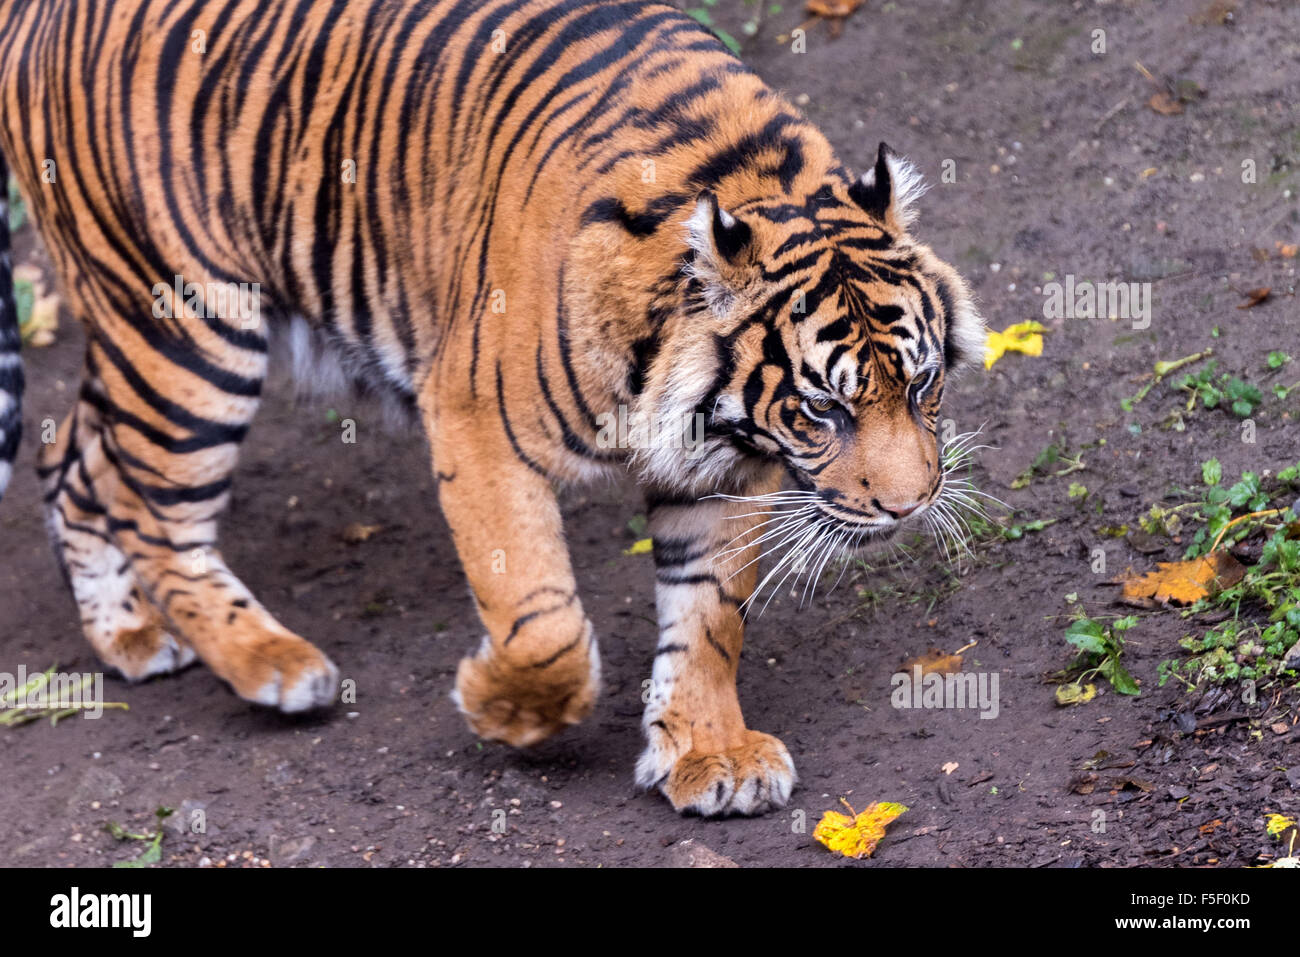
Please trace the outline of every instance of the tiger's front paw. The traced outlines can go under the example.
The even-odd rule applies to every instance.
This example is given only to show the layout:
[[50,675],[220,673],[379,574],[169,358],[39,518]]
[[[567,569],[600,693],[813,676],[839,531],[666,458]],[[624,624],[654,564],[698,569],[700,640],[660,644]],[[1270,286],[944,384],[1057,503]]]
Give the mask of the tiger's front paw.
[[291,633],[265,632],[255,634],[216,650],[216,656],[205,659],[215,672],[230,683],[234,691],[247,700],[288,713],[299,713],[327,707],[334,703],[339,685],[339,670],[324,654],[308,641]]
[[669,753],[658,749],[654,743],[643,753],[637,772],[638,783],[647,788],[657,786],[679,812],[692,812],[708,817],[736,814],[756,815],[786,806],[797,779],[793,762],[782,742],[777,737],[747,729],[742,745],[716,754],[689,750],[669,762]]
[[577,648],[567,657],[544,665],[518,665],[495,656],[486,637],[477,654],[460,660],[452,697],[473,731],[482,738],[502,741],[516,747],[526,747],[538,743],[570,725],[580,722],[591,710],[599,693],[600,665],[596,642],[588,640],[586,656]]

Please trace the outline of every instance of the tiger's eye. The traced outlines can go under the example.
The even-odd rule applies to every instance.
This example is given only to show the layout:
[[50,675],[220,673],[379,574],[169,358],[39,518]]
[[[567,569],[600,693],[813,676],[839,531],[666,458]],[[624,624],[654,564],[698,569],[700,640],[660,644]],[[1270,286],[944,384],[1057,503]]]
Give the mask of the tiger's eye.
[[826,398],[817,398],[808,400],[809,407],[815,411],[822,413],[830,412],[837,405],[833,400]]

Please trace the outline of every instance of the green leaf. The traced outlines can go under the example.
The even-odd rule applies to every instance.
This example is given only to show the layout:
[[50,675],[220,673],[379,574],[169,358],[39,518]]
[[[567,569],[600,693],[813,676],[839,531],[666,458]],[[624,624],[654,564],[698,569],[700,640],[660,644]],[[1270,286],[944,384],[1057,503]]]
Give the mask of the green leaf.
[[113,868],[142,868],[161,861],[161,834],[155,841],[149,844],[143,852],[133,860],[119,861],[113,863]]
[[8,183],[9,227],[11,235],[21,229],[26,220],[26,210],[21,193],[18,188],[16,180],[11,177]]
[[1074,620],[1066,630],[1066,641],[1083,651],[1098,654],[1106,654],[1106,647],[1104,630],[1100,624],[1087,618]]
[[1131,675],[1119,662],[1117,658],[1109,658],[1108,662],[1111,666],[1111,672],[1107,676],[1115,690],[1122,694],[1133,696],[1140,696],[1140,687]]
[[35,295],[32,283],[24,279],[15,279],[13,285],[18,322],[20,327],[27,324],[31,317],[35,301]]
[[1202,464],[1202,478],[1205,485],[1210,486],[1215,486],[1220,483],[1222,475],[1222,469],[1221,464],[1217,458],[1212,458]]

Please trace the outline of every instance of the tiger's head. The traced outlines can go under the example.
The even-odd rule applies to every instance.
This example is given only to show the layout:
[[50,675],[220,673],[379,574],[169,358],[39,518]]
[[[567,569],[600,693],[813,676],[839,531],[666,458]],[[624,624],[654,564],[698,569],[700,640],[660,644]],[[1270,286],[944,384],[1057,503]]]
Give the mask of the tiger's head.
[[684,456],[651,452],[641,462],[648,472],[695,491],[738,489],[761,463],[783,463],[797,488],[780,500],[797,504],[851,546],[893,533],[904,519],[931,510],[944,489],[944,470],[936,431],[946,377],[982,357],[985,329],[962,278],[927,247],[908,236],[922,186],[916,170],[882,143],[874,166],[856,181],[832,175],[800,203],[787,195],[724,207],[713,192],[701,194],[687,225],[688,254],[683,293],[687,301],[656,402],[663,430],[692,416],[703,418],[704,439]]

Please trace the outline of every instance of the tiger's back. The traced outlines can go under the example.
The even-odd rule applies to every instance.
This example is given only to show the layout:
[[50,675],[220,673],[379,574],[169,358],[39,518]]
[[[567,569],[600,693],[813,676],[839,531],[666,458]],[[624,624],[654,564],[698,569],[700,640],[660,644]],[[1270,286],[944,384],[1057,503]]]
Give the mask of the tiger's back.
[[[51,246],[74,313],[153,313],[159,284],[258,283],[261,313],[273,324],[300,315],[349,355],[359,376],[413,398],[444,338],[469,325],[471,360],[525,337],[545,307],[583,226],[616,218],[647,234],[688,197],[702,140],[722,146],[753,135],[752,122],[733,123],[740,87],[752,96],[745,109],[780,117],[784,108],[695,21],[656,3],[374,2],[311,5],[302,16],[288,0],[181,6],[161,0],[117,0],[111,3],[4,4],[0,9],[0,85],[5,123],[0,143]],[[182,319],[167,335],[207,337]],[[492,372],[475,364],[471,380],[491,388]],[[242,346],[257,337],[215,333]],[[508,377],[530,378],[523,361]],[[626,309],[634,321],[645,303]],[[617,339],[643,337],[611,329]]]

